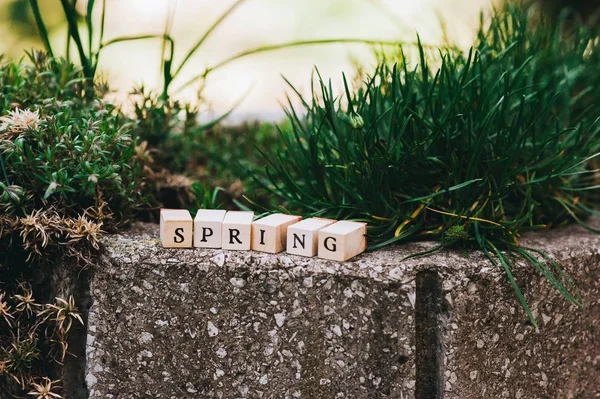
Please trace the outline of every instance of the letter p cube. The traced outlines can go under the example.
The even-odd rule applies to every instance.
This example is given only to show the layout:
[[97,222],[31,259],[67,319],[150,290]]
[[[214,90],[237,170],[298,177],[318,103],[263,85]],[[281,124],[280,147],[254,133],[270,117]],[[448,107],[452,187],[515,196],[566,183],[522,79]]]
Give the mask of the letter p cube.
[[226,214],[226,210],[208,210],[202,209],[198,211],[194,220],[194,247],[205,248],[221,248],[222,242],[222,224]]

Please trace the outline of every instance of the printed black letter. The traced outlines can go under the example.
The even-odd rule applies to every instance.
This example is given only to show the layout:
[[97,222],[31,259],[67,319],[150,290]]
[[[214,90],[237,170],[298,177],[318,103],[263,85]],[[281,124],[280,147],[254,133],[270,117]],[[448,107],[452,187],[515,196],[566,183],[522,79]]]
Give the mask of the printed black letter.
[[260,232],[261,233],[260,236],[260,245],[265,245],[264,239],[264,235],[266,231],[261,229]]
[[[324,241],[324,245],[326,249],[332,252],[335,252],[337,247],[335,243],[336,241],[335,237],[327,237]],[[333,240],[333,243],[330,248],[328,245],[328,240]]]
[[240,231],[237,229],[230,229],[230,237],[229,244],[234,244],[234,239],[236,240],[238,244],[242,244],[242,242],[239,238]]
[[209,237],[213,235],[214,233],[212,229],[212,228],[207,227],[203,227],[202,230],[202,237],[201,242],[207,242],[207,237]]
[[301,245],[302,249],[305,249],[305,238],[306,238],[305,234],[302,234],[302,241],[294,232],[293,237],[293,248],[295,249],[297,248],[296,243],[297,240]]
[[[182,228],[177,228],[175,231],[174,243],[182,243],[184,240],[184,238],[182,234],[184,229]],[[179,236],[179,241],[178,239]]]

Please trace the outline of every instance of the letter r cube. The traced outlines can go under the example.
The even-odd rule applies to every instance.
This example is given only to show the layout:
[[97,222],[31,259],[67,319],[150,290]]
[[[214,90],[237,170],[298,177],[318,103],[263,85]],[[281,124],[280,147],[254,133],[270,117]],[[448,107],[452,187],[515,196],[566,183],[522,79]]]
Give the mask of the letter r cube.
[[254,212],[238,211],[228,211],[223,219],[222,234],[222,248],[230,250],[250,250],[251,246],[251,226],[254,216]]

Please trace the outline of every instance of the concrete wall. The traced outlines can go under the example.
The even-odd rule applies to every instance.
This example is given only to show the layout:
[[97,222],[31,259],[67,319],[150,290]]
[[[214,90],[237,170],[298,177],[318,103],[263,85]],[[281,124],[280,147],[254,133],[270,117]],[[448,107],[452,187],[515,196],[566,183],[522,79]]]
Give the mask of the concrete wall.
[[[91,302],[87,327],[85,383],[90,398],[515,398],[592,398],[600,396],[600,237],[574,227],[529,236],[522,242],[551,253],[577,283],[585,301],[582,308],[569,305],[530,265],[520,264],[513,271],[540,323],[537,329],[530,324],[503,273],[480,255],[447,250],[425,257],[401,261],[405,256],[432,247],[432,243],[410,244],[365,254],[343,263],[294,256],[201,249],[162,249],[156,225],[137,225],[131,232],[104,238],[99,264],[90,272],[88,297]],[[77,381],[66,385],[67,391],[76,389]],[[68,397],[86,397],[81,391]]]

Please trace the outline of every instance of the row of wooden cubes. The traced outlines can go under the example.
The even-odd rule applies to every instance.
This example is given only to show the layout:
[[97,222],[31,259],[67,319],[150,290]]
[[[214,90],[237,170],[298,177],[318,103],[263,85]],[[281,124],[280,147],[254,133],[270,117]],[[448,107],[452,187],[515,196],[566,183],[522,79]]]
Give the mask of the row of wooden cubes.
[[188,210],[176,209],[161,209],[160,226],[160,238],[164,247],[171,248],[219,248],[235,250],[253,250],[271,253],[285,252],[292,254],[310,257],[317,255],[321,258],[340,261],[345,261],[363,252],[366,248],[366,224],[352,221],[339,221],[321,218],[311,218],[303,220],[300,216],[281,214],[273,214],[255,221],[253,212],[216,210],[199,210],[193,220]]

